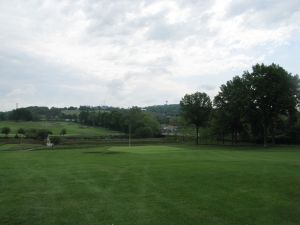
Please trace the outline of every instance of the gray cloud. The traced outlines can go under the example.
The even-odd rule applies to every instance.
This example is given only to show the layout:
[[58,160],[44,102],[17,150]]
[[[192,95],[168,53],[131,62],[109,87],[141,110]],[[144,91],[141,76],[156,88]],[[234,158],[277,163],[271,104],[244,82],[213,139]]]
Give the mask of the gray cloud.
[[76,74],[76,72],[52,63],[48,63],[39,58],[32,57],[24,53],[7,49],[4,52],[1,48],[0,55],[0,72],[1,76],[0,91],[1,95],[0,106],[0,110],[5,110],[15,106],[15,103],[18,102],[20,106],[35,105],[35,104],[48,105],[54,105],[62,103],[68,104],[68,100],[72,100],[69,102],[77,103],[70,97],[75,95],[69,92],[65,92],[62,85],[66,84],[70,86],[75,85],[82,82],[80,74]]
[[284,1],[278,0],[268,0],[262,1],[258,0],[252,1],[254,0],[238,0],[232,2],[228,7],[226,15],[230,17],[231,16],[239,16],[247,13],[246,21],[245,21],[248,25],[256,27],[269,27],[288,24],[291,22],[290,20],[298,14],[299,19],[300,7],[300,1],[296,0],[288,0]]
[[[296,61],[289,59],[300,57],[297,52],[291,50],[299,41],[300,4],[298,0],[227,1],[219,0],[202,1],[194,0],[123,0],[113,1],[81,0],[71,1],[67,0],[39,1],[32,0],[24,1],[12,0],[14,1],[0,1],[0,95],[0,111],[14,107],[16,100],[25,105],[35,104],[50,105],[109,104],[121,106],[157,104],[169,99],[169,103],[178,102],[185,93],[198,90],[207,91],[212,97],[216,92],[216,87],[233,76],[248,68],[254,63],[274,59],[276,63],[290,66],[295,71],[300,69]],[[280,56],[286,54],[286,57],[279,57],[277,49],[280,49]]]

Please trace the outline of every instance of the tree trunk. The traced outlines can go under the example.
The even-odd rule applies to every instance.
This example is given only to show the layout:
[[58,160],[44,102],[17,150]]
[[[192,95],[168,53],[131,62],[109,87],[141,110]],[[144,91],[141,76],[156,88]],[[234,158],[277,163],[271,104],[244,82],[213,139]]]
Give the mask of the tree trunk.
[[272,145],[275,145],[275,136],[274,127],[274,123],[272,120],[271,125],[271,133],[272,141]]
[[222,144],[224,145],[225,140],[224,139],[224,132],[222,132]]
[[128,144],[130,148],[131,146],[131,129],[132,131],[131,127],[131,123],[130,121],[129,128],[128,140]]
[[264,143],[264,147],[267,147],[267,142],[268,130],[266,129],[268,129],[266,124],[263,125],[263,129]]
[[196,143],[198,146],[199,142],[199,128],[200,127],[196,126]]
[[238,132],[236,130],[234,134],[235,144],[239,143],[238,142],[238,138],[237,135],[238,137]]

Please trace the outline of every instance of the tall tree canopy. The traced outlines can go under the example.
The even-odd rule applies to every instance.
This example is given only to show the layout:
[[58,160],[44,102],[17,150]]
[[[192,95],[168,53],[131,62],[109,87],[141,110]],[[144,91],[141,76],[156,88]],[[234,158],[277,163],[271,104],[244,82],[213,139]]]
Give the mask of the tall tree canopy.
[[257,64],[252,67],[252,72],[245,71],[241,77],[236,76],[225,84],[221,86],[220,91],[214,99],[214,103],[215,109],[212,123],[215,129],[223,134],[227,132],[232,132],[232,140],[237,140],[237,134],[242,133],[247,136],[251,127],[251,136],[259,140],[263,139],[265,147],[266,146],[270,135],[274,145],[276,133],[282,135],[283,131],[289,127],[295,129],[294,125],[297,120],[297,107],[300,97],[300,81],[298,76],[289,73],[278,65],[274,64],[269,65]]
[[181,99],[180,104],[183,116],[192,124],[195,125],[196,129],[196,142],[198,145],[199,141],[199,127],[204,126],[208,122],[209,118],[212,108],[212,103],[209,96],[205,93],[197,92],[193,94],[187,94]]
[[226,131],[230,131],[232,135],[232,142],[235,140],[236,143],[238,136],[244,127],[243,122],[244,115],[245,115],[248,98],[247,92],[245,90],[245,84],[242,78],[237,76],[220,87],[220,91],[214,99],[214,105],[216,108],[214,115],[214,119],[217,120],[218,124],[217,128],[221,131],[223,136]]
[[254,115],[256,119],[255,123],[260,122],[263,128],[264,145],[266,146],[268,134],[270,131],[272,138],[272,143],[275,143],[275,130],[276,122],[280,114],[288,116],[296,112],[296,107],[299,102],[299,97],[300,83],[298,75],[294,76],[278,65],[272,64],[268,66],[263,64],[257,64],[252,67],[253,72],[245,72],[243,76],[247,89],[244,91],[247,91],[249,96],[249,109],[250,117]]

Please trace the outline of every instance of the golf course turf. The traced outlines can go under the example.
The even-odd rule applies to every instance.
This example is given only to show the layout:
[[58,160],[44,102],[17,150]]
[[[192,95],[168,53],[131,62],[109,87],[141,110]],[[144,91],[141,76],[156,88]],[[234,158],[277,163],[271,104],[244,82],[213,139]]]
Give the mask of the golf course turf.
[[256,147],[189,146],[180,145],[170,146],[100,147],[62,150],[14,151],[2,149],[0,153],[0,224],[37,225],[103,225],[107,224],[122,225],[171,225],[194,224],[217,225],[285,225],[300,224],[300,151],[295,147],[282,147],[265,149]]

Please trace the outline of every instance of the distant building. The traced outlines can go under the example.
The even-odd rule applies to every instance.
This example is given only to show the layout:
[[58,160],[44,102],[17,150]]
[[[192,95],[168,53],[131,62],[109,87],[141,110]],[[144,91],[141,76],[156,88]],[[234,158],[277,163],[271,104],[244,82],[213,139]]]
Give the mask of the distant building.
[[164,124],[162,125],[161,126],[161,134],[164,135],[175,135],[177,133],[178,127],[173,125],[168,125]]

